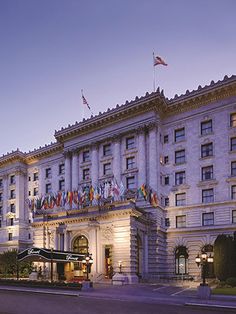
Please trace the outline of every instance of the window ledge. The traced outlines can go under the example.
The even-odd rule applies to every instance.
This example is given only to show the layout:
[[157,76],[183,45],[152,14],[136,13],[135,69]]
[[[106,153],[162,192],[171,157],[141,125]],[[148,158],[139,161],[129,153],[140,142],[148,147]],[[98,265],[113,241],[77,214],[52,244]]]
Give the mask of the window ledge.
[[227,178],[226,181],[227,182],[236,182],[236,176],[231,176]]
[[185,184],[175,185],[173,186],[171,190],[172,191],[176,192],[174,191],[176,191],[189,189],[190,187],[188,184],[184,183]]
[[213,155],[208,155],[210,156],[201,157],[199,158],[200,162],[201,160],[205,160],[210,159],[216,157]]
[[206,186],[210,186],[208,187],[214,186],[218,184],[218,181],[215,179],[208,179],[210,180],[206,180],[198,181],[200,182],[196,185],[199,187]]

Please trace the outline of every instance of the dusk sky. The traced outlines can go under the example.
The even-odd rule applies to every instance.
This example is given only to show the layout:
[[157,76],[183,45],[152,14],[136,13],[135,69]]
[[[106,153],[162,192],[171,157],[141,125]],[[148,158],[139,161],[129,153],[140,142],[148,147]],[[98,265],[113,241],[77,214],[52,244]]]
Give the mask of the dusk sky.
[[[236,0],[82,0],[0,0],[0,106],[0,156],[17,148],[25,152],[54,141],[54,131],[80,120],[83,116],[83,105],[81,97],[81,89],[95,114],[124,103],[153,90],[153,68],[152,51],[161,56],[168,63],[167,67],[161,65],[156,67],[156,83],[164,92],[166,97],[171,98],[188,90],[197,89],[198,85],[205,85],[236,73]],[[89,117],[90,113],[86,108],[85,117]]]

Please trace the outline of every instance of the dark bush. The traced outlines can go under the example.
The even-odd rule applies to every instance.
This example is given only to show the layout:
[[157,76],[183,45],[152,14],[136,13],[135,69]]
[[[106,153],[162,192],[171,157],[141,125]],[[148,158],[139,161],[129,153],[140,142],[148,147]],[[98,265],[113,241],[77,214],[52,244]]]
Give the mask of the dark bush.
[[228,279],[227,277],[226,284],[231,286],[232,287],[236,287],[236,277],[229,277]]

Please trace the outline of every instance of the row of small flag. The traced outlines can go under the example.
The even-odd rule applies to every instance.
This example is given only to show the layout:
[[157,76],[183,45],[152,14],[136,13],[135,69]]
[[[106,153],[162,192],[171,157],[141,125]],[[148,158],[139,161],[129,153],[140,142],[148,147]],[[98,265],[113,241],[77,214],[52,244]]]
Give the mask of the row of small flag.
[[[122,200],[123,196],[126,191],[122,182],[118,187],[118,183],[112,183],[106,182],[105,184],[96,187],[90,186],[85,187],[83,191],[79,190],[64,192],[66,191],[60,191],[56,193],[52,193],[42,196],[37,196],[33,198],[29,198],[27,201],[29,209],[32,211],[42,209],[52,209],[56,207],[63,207],[67,205],[71,207],[78,207],[78,205],[94,204],[98,204],[101,199],[106,199],[110,198],[115,201]],[[153,191],[144,184],[137,190],[135,197],[138,198],[139,196],[143,197],[147,201],[149,201],[152,206],[157,207],[159,202],[158,200],[157,193]]]

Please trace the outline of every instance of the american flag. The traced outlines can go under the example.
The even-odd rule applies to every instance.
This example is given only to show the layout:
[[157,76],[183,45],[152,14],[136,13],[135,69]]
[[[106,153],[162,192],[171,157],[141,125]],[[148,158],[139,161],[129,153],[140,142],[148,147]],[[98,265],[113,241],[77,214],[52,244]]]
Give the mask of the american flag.
[[90,111],[91,111],[91,109],[86,99],[82,93],[82,98],[83,104],[87,106]]
[[167,63],[159,56],[154,56],[154,53],[153,55],[153,64],[154,66],[158,65],[162,65],[167,66]]

